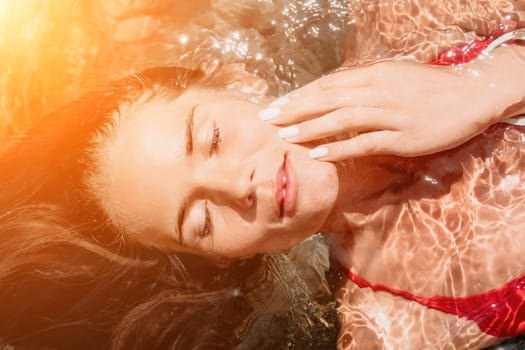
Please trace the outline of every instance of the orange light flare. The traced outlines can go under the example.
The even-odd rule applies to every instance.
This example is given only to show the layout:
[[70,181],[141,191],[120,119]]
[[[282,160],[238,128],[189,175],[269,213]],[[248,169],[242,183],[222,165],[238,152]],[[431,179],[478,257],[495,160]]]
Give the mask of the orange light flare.
[[[0,0],[0,49],[14,55],[24,52],[37,37],[45,25],[46,15],[47,1],[27,0],[20,1],[18,0]],[[2,54],[2,61],[7,58]]]
[[0,0],[0,97],[0,138],[10,132],[22,129],[27,126],[29,114],[24,112],[32,108],[29,96],[30,96],[34,79],[38,79],[38,65],[40,53],[35,48],[44,46],[42,35],[44,31],[42,27],[45,20],[45,5],[44,1],[26,0],[21,1],[13,0]]
[[71,92],[75,81],[78,81],[80,76],[79,67],[83,67],[81,58],[74,57],[80,50],[85,48],[87,36],[83,35],[88,19],[83,12],[83,1],[28,0],[0,0],[0,142],[7,133],[23,131],[35,120],[51,110],[71,99]]

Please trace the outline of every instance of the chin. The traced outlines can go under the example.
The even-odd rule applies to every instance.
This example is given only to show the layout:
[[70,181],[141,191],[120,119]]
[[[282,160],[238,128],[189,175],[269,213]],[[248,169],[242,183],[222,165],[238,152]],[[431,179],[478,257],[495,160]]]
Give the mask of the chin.
[[339,179],[337,169],[334,163],[327,162],[313,161],[317,163],[311,167],[316,168],[311,181],[311,183],[307,185],[312,188],[307,188],[304,192],[307,201],[316,203],[322,207],[331,207],[334,205],[338,195],[339,187]]
[[334,206],[335,202],[336,201],[331,198],[316,199],[311,200],[307,203],[302,203],[300,210],[297,211],[295,216],[296,224],[294,227],[296,231],[303,233],[303,239],[313,234],[320,232],[325,225],[328,218]]

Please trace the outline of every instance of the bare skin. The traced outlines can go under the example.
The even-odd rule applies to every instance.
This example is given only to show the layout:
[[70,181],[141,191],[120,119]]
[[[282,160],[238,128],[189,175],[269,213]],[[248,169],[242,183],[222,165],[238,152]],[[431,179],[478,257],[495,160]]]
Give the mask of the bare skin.
[[[434,153],[456,147],[484,131],[492,124],[525,113],[525,83],[522,78],[525,73],[525,47],[511,46],[496,49],[490,58],[469,63],[463,67],[449,66],[439,67],[411,62],[387,61],[364,68],[340,71],[323,77],[286,97],[287,102],[280,106],[281,115],[269,122],[282,127],[279,132],[287,142],[300,143],[335,136],[339,137],[337,141],[330,140],[318,148],[327,152],[314,157],[321,160],[336,161],[373,154],[390,154],[404,156],[416,156]],[[353,137],[345,137],[343,133],[350,133]],[[287,133],[295,130],[293,136]]]
[[[357,162],[355,177],[365,177],[372,171],[381,172],[392,181],[383,191],[364,197],[355,196],[350,209],[345,211],[346,233],[329,235],[334,255],[344,266],[374,284],[380,283],[421,296],[466,296],[482,293],[501,286],[524,272],[525,213],[525,129],[499,123],[467,144],[445,154],[408,159],[370,157]],[[482,332],[475,322],[428,308],[419,304],[385,292],[374,292],[367,288],[361,289],[351,281],[344,279],[337,293],[342,325],[339,346],[344,349],[473,349],[480,348],[502,341]]]
[[451,47],[461,45],[473,39],[482,39],[487,36],[513,30],[525,22],[525,4],[520,0],[461,0],[431,1],[355,0],[350,3],[351,14],[349,21],[353,35],[349,37],[346,52],[347,63],[352,66],[361,66],[374,63],[381,59],[400,58],[420,62],[432,62],[438,54]]
[[[393,181],[382,192],[352,202],[352,209],[346,211],[346,229],[351,235],[331,235],[334,255],[349,269],[373,283],[381,283],[422,296],[467,296],[497,288],[525,272],[524,244],[525,240],[525,168],[524,155],[525,128],[498,124],[468,143],[445,153],[405,160],[392,157],[373,157],[356,160],[356,167],[363,177],[374,169]],[[348,279],[343,279],[337,292],[342,330],[339,341],[340,349],[479,349],[502,341],[481,331],[475,322],[428,308],[412,301],[383,292],[374,292],[367,288],[361,289]],[[456,11],[456,23],[446,22],[446,16],[434,13],[435,17],[443,19],[439,36],[432,39],[430,30],[423,48],[415,44],[402,48],[393,47],[400,29],[386,26],[384,30],[367,30],[374,34],[365,45],[356,47],[354,64],[372,63],[379,54],[383,59],[417,51],[416,60],[428,62],[438,52],[457,43],[487,34],[490,26],[507,23],[501,12],[495,11],[496,1],[462,4],[484,7],[484,11],[474,11],[480,18],[461,17],[462,11]],[[388,24],[394,7],[386,7],[370,15],[377,16],[376,22],[361,21],[363,31],[378,22]],[[523,20],[523,3],[510,1],[515,5],[514,19]],[[462,109],[457,105],[448,105],[451,112]],[[432,122],[425,127],[431,132],[436,132]],[[429,6],[427,10],[440,8]],[[451,113],[442,117],[455,116]]]
[[[260,121],[256,115],[261,107],[228,93],[197,89],[189,91],[174,101],[158,99],[122,110],[123,119],[115,135],[104,147],[107,163],[102,175],[106,185],[101,198],[112,218],[138,238],[169,250],[190,252],[213,258],[235,258],[288,249],[316,231],[331,232],[333,256],[347,268],[374,283],[380,283],[426,297],[438,295],[466,296],[497,288],[523,273],[525,241],[525,128],[506,124],[498,124],[470,142],[446,153],[410,159],[387,156],[373,156],[338,164],[316,161],[308,158],[309,147],[287,143],[278,138],[275,127]],[[385,293],[359,288],[344,277],[337,293],[342,325],[340,347],[344,349],[420,349],[432,343],[432,349],[476,349],[502,340],[482,333],[476,323]],[[280,168],[284,155],[293,168],[297,194],[293,211],[285,211],[282,220],[271,214],[278,212]],[[193,155],[183,155],[188,139],[185,131],[185,121],[196,102],[199,107],[195,109]],[[178,233],[174,232],[177,216],[184,202],[187,208]],[[221,129],[219,147],[215,149],[215,132],[216,127]],[[212,222],[213,230],[206,230],[207,221]]]
[[[340,161],[354,157],[381,154],[416,156],[450,150],[433,156],[405,159],[388,156],[355,159],[349,181],[354,187],[343,188],[349,198],[343,219],[332,218],[334,224],[329,231],[334,256],[345,268],[375,284],[381,284],[420,296],[470,296],[498,288],[524,272],[525,190],[523,128],[499,124],[486,131],[490,125],[525,112],[524,95],[525,49],[518,46],[497,49],[492,59],[466,64],[461,71],[454,67],[438,68],[419,64],[433,61],[441,51],[471,40],[515,29],[525,19],[524,4],[518,1],[364,1],[351,1],[351,33],[347,48],[347,66],[356,68],[328,75],[270,105],[281,112],[268,122],[283,127],[279,133],[283,139],[295,144],[337,135],[337,140],[330,139],[323,145],[324,151],[311,156],[327,161]],[[342,330],[338,346],[343,349],[477,349],[502,341],[481,331],[475,322],[442,312],[385,292],[374,292],[368,288],[360,288],[343,275],[337,292]],[[393,58],[402,62],[382,61]],[[473,137],[472,141],[454,149]]]

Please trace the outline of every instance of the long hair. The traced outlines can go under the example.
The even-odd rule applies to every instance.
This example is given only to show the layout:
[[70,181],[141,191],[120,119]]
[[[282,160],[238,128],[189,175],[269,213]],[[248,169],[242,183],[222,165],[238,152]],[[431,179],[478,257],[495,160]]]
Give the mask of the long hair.
[[13,138],[0,151],[0,311],[0,341],[23,346],[43,346],[61,349],[193,349],[232,348],[242,342],[242,330],[247,328],[245,320],[254,307],[249,291],[269,281],[264,256],[234,263],[227,269],[216,267],[190,255],[173,254],[127,239],[120,229],[113,226],[85,181],[96,169],[95,153],[96,143],[108,135],[115,126],[115,116],[126,101],[132,102],[149,90],[166,89],[175,95],[194,84],[205,86],[232,81],[236,78],[171,67],[150,70],[118,81],[103,90],[91,93],[44,118],[27,133]]

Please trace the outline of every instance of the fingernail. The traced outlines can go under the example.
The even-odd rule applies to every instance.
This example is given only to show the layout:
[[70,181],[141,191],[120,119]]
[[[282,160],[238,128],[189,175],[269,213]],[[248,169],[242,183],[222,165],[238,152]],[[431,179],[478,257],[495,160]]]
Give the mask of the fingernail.
[[296,126],[289,126],[291,127],[280,128],[278,132],[279,137],[283,139],[286,139],[294,137],[298,135],[299,133],[299,128]]
[[268,121],[274,119],[280,115],[280,108],[267,108],[269,109],[265,109],[259,112],[259,118],[264,121]]
[[314,159],[320,158],[326,156],[328,153],[328,149],[325,147],[317,147],[309,151],[309,156]]
[[288,97],[284,96],[275,100],[271,103],[268,105],[271,107],[280,107],[280,106],[284,105],[289,102]]
[[525,117],[514,117],[501,121],[505,123],[512,124],[520,126],[525,126]]

